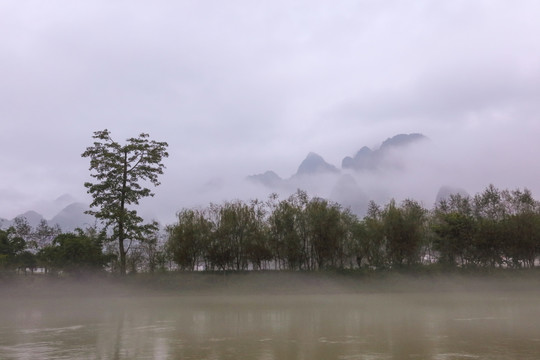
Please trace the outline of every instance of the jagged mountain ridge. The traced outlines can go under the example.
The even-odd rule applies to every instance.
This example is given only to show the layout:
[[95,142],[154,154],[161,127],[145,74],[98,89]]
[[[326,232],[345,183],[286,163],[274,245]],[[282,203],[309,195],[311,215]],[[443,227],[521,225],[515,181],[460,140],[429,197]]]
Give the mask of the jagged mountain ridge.
[[403,148],[428,138],[423,135],[418,133],[414,133],[410,134],[399,134],[384,141],[378,149],[373,150],[366,146],[362,147],[353,157],[346,156],[342,161],[342,169],[352,169],[357,171],[364,170],[374,170],[378,168],[384,160],[385,157],[390,150],[395,149]]
[[[364,146],[356,153],[354,157],[346,156],[342,161],[341,169],[351,169],[356,171],[365,170],[374,170],[380,167],[386,156],[390,150],[404,148],[420,141],[426,140],[427,137],[419,133],[413,133],[409,134],[399,134],[385,140],[378,149],[373,150],[366,146]],[[310,152],[305,159],[301,162],[296,173],[292,175],[289,179],[300,176],[313,175],[328,173],[340,174],[340,170],[335,166],[325,161],[323,157],[314,152]],[[283,186],[286,179],[282,178],[273,171],[269,170],[261,174],[251,175],[247,178],[254,182],[262,184],[269,187]]]
[[311,175],[315,174],[324,173],[339,173],[339,169],[332,165],[328,163],[319,155],[311,151],[307,156],[302,162],[299,166],[295,176]]
[[[343,205],[359,215],[365,214],[370,197],[383,201],[385,196],[384,191],[373,192],[360,186],[355,177],[360,178],[377,174],[384,176],[385,170],[398,171],[406,170],[407,164],[394,161],[396,154],[415,144],[428,139],[424,135],[417,133],[410,134],[398,134],[383,141],[379,147],[373,150],[366,146],[361,147],[359,151],[352,157],[347,156],[343,159],[341,169],[325,161],[323,157],[311,151],[299,166],[296,172],[288,178],[282,178],[270,170],[260,174],[248,176],[247,179],[253,183],[261,185],[273,191],[292,192],[300,188],[318,196],[326,197]],[[368,197],[366,190],[370,192]]]
[[84,211],[88,210],[88,206],[82,203],[74,202],[65,207],[50,220],[45,219],[42,215],[35,211],[31,210],[17,216],[11,220],[5,219],[0,219],[0,228],[7,228],[13,225],[16,217],[25,218],[29,225],[34,228],[39,225],[42,220],[45,220],[49,226],[54,226],[58,225],[63,231],[67,232],[72,231],[78,227],[82,228],[93,225],[95,220],[92,216],[84,213]]

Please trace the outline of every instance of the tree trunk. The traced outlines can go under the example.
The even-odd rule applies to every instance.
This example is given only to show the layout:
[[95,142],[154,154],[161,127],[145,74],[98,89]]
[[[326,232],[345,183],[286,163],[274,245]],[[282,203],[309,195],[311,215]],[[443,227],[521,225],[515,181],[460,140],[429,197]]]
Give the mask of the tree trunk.
[[122,187],[120,203],[120,217],[118,223],[118,238],[119,242],[120,264],[120,272],[121,276],[126,275],[126,253],[124,245],[125,233],[124,227],[125,213],[125,201],[127,186],[127,169],[128,165],[127,156],[127,150],[124,154],[124,166],[122,180]]
[[[126,253],[125,249],[124,244],[123,234],[119,236],[119,243],[120,263],[120,275],[126,275]],[[123,230],[120,230],[121,227],[123,227],[121,224],[119,227],[119,233],[123,232]]]

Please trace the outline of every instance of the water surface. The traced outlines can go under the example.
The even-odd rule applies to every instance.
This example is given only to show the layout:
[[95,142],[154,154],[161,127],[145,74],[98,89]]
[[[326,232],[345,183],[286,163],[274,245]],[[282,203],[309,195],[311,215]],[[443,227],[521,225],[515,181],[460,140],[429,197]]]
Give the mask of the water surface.
[[493,291],[485,294],[460,292],[444,293],[404,293],[337,295],[287,295],[189,296],[83,297],[5,298],[0,301],[0,359],[269,359],[344,359],[538,359],[540,352],[540,292],[501,292]]

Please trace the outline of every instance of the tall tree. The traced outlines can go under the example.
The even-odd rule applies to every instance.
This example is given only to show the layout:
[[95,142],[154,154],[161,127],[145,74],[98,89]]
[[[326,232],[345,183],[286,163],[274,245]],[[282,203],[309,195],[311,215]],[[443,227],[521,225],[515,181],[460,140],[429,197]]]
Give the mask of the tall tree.
[[129,244],[126,249],[125,241],[142,240],[157,227],[157,223],[143,224],[143,219],[129,205],[138,205],[140,199],[154,195],[150,189],[143,185],[148,182],[155,186],[159,186],[158,175],[163,174],[164,165],[161,160],[169,155],[166,151],[167,143],[150,140],[148,134],[142,133],[136,138],[130,138],[126,140],[126,144],[122,145],[112,139],[109,130],[105,130],[94,132],[94,144],[86,149],[81,156],[90,158],[90,166],[91,176],[96,179],[95,183],[88,182],[84,184],[94,199],[89,207],[98,209],[86,211],[103,222],[106,227],[113,230],[113,240],[118,240],[118,250],[120,258],[120,274],[126,274],[126,255],[129,250]]

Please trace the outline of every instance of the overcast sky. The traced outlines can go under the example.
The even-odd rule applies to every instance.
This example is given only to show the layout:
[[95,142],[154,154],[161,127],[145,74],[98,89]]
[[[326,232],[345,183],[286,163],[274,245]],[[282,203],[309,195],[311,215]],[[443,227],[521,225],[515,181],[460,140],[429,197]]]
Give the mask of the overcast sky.
[[[67,192],[79,200],[88,201],[83,182],[88,180],[88,159],[79,156],[92,142],[92,132],[108,128],[117,142],[146,131],[155,140],[168,142],[170,156],[165,162],[167,168],[152,203],[156,214],[172,214],[183,207],[223,200],[198,194],[205,187],[232,183],[249,175],[273,169],[282,177],[291,176],[307,153],[313,150],[337,166],[364,145],[373,146],[398,133],[420,132],[430,137],[437,151],[419,155],[424,165],[449,178],[449,185],[461,186],[473,193],[492,183],[500,187],[527,187],[540,197],[540,40],[540,1],[420,1],[311,1],[134,1],[41,1],[3,0],[0,5],[0,216],[9,218],[35,206],[50,217],[44,204]],[[411,179],[417,184],[430,181],[443,185],[424,170]],[[241,186],[229,186],[225,197],[239,197]]]

